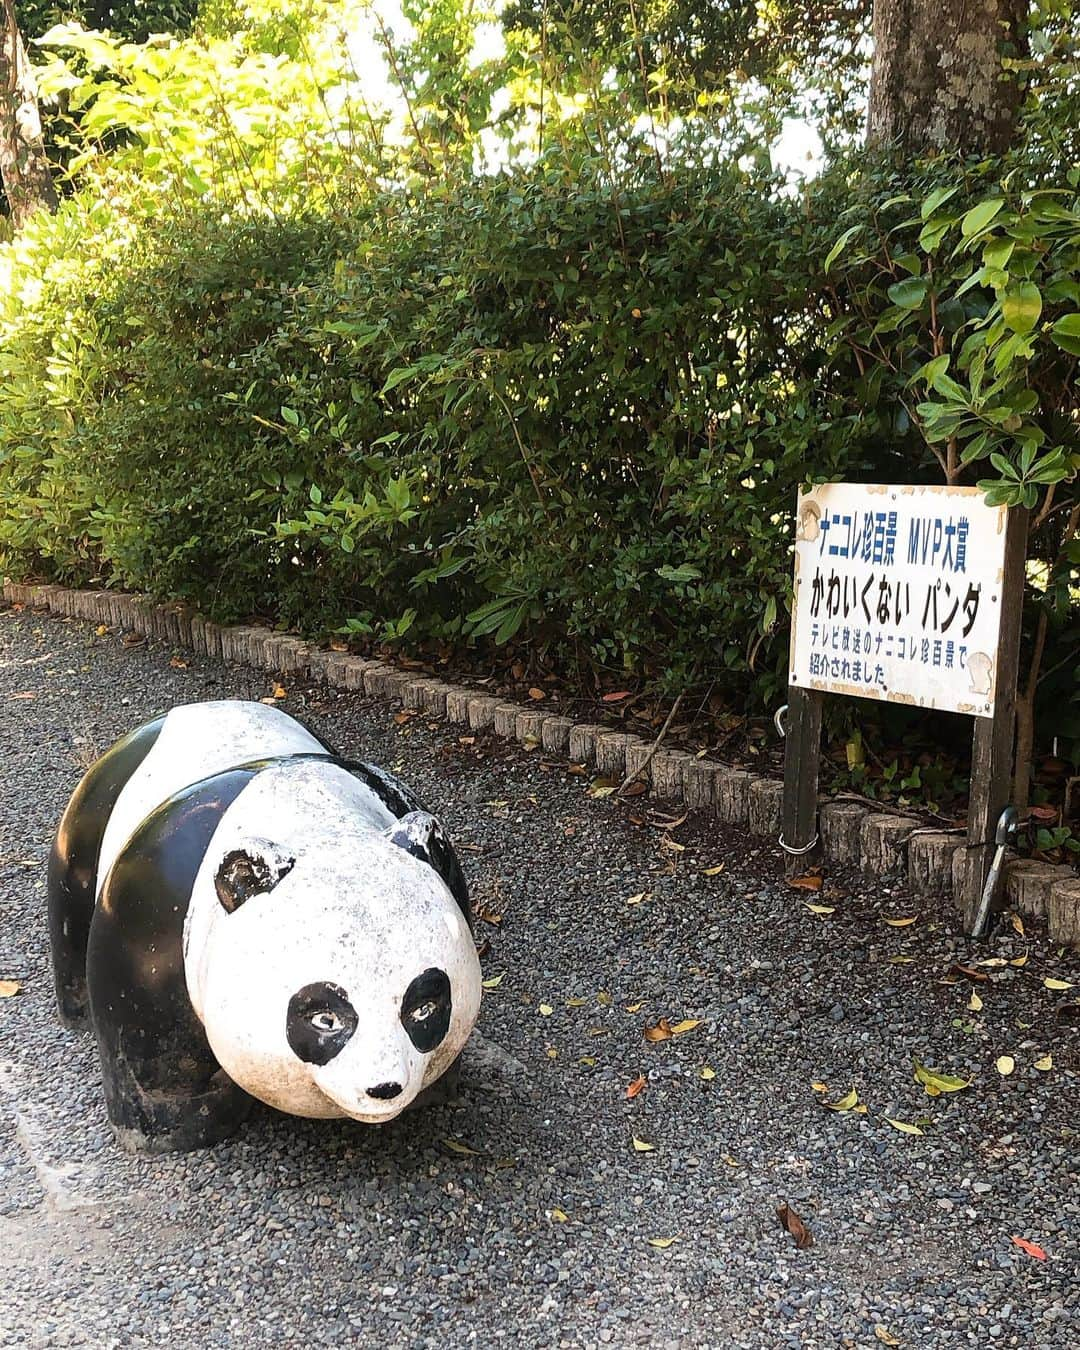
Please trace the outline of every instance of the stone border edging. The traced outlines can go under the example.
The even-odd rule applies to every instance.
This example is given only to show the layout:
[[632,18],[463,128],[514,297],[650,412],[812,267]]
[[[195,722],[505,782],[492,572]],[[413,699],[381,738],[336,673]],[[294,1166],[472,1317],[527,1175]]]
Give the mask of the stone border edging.
[[[651,742],[600,724],[584,723],[398,668],[387,662],[314,647],[301,638],[254,626],[222,626],[205,619],[184,602],[158,603],[145,596],[111,591],[75,590],[55,585],[3,581],[2,600],[156,637],[201,654],[282,675],[300,674],[481,731],[590,766],[601,776],[617,779],[642,773],[657,797],[715,817],[724,824],[746,827],[749,833],[776,841],[781,829],[783,782],[679,750],[659,750],[642,771]],[[877,811],[852,800],[822,798],[819,807],[821,846],[826,861],[859,866],[864,873],[882,876],[904,866],[908,884],[918,894],[952,894],[961,872],[964,847],[956,833],[923,827],[915,817]],[[1080,947],[1080,879],[1070,867],[1012,857],[1006,864],[1007,903],[1022,915],[1046,919],[1051,941]]]

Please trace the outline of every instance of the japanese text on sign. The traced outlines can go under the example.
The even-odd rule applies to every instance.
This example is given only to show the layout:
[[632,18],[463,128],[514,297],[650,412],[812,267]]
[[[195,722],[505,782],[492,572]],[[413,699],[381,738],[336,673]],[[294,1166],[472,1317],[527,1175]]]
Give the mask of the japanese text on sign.
[[807,688],[914,704],[988,717],[993,711],[1005,533],[1006,507],[987,507],[978,489],[840,484],[821,485],[799,496],[795,548],[795,588],[791,650],[791,683]]

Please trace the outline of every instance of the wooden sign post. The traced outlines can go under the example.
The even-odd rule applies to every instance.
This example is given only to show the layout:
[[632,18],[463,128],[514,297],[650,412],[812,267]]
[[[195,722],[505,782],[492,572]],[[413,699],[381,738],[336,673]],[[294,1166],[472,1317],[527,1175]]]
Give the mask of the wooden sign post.
[[966,931],[971,932],[993,858],[997,826],[1011,788],[1016,688],[1026,540],[1026,512],[986,505],[978,489],[834,483],[813,487],[798,500],[782,836],[791,871],[802,870],[817,857],[817,800],[822,702],[825,693],[865,697],[964,714],[974,719],[969,818],[960,902]]

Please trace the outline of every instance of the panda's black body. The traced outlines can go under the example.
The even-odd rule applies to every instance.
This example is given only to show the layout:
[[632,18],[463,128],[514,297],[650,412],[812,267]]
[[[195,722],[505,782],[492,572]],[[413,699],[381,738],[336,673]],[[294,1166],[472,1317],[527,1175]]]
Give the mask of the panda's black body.
[[[346,830],[353,851],[378,832],[379,847],[392,842],[391,859],[409,855],[407,881],[414,884],[430,866],[461,911],[463,933],[472,933],[466,887],[454,850],[433,817],[428,816],[402,784],[375,766],[343,761],[325,748],[249,760],[179,787],[146,813],[99,876],[103,840],[124,793],[156,747],[170,713],[131,732],[99,760],[80,782],[61,821],[50,859],[48,878],[50,931],[58,1007],[63,1020],[72,1027],[91,1021],[98,1040],[108,1113],[120,1139],[133,1146],[157,1150],[198,1148],[228,1135],[245,1116],[253,1099],[222,1068],[192,1001],[192,963],[205,953],[189,953],[185,929],[198,876],[208,873],[208,853],[231,807],[271,770],[284,785],[355,780],[363,810],[346,805]],[[279,878],[260,879],[255,858],[245,856],[244,888],[224,899],[222,886],[235,885],[235,848],[217,871],[214,883],[226,914],[213,909],[209,923],[229,925],[234,910],[248,900],[247,914],[265,904]],[[262,725],[257,705],[197,705],[222,717],[241,717]],[[355,1114],[358,1119],[376,1118],[320,1104],[296,1109],[299,1114]],[[357,911],[357,924],[369,923],[381,900]],[[325,872],[334,837],[322,844],[316,860]],[[433,1095],[430,1082],[412,1091],[410,1105]],[[445,1089],[458,1054],[440,1070],[438,1088]],[[263,1037],[272,1034],[260,1023],[250,1034]],[[328,950],[328,970],[341,958]],[[465,960],[476,959],[470,936]],[[295,1016],[295,998],[282,1018]],[[371,1099],[391,1094],[370,1088]],[[306,902],[302,896],[288,902],[295,908]],[[304,1024],[309,1037],[324,1034]],[[378,812],[373,826],[365,812]]]

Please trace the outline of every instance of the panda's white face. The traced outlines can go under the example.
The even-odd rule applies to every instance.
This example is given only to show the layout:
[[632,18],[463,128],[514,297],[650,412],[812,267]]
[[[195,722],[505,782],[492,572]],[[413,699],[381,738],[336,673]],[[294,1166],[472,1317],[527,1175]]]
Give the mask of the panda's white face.
[[480,968],[471,934],[450,891],[434,868],[389,839],[394,817],[362,796],[369,791],[340,769],[296,765],[276,784],[273,769],[260,774],[225,814],[197,877],[185,931],[185,964],[192,1001],[219,1064],[244,1090],[284,1112],[311,1117],[347,1116],[374,1124],[397,1115],[456,1059],[475,1024],[481,996]]

